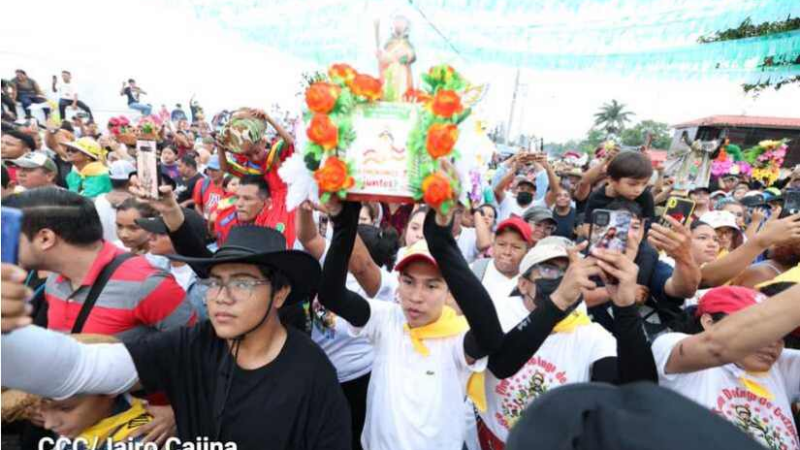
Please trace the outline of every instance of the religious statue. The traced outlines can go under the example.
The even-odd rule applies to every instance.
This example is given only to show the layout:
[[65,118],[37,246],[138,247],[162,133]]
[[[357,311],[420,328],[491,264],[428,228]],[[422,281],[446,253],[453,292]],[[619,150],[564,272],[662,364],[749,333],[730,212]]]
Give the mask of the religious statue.
[[719,154],[725,141],[725,132],[717,139],[709,141],[690,140],[687,132],[683,130],[680,147],[670,156],[671,161],[665,168],[665,175],[676,177],[674,189],[678,191],[690,191],[696,188],[708,187],[710,179],[712,162]]
[[416,59],[415,51],[409,40],[409,33],[410,23],[406,17],[397,15],[393,18],[391,36],[384,46],[380,47],[380,20],[375,20],[375,29],[377,53],[380,77],[383,87],[383,101],[404,101],[404,96],[413,86],[413,78],[411,68]]

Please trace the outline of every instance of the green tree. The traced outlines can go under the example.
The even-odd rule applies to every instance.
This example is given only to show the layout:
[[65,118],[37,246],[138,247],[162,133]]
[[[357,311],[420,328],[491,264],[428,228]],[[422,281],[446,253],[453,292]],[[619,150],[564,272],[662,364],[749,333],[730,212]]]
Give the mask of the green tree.
[[[786,20],[761,23],[755,26],[749,17],[742,22],[738,27],[716,32],[708,36],[702,36],[697,40],[701,44],[766,36],[774,34],[783,33],[800,30],[800,17],[794,17],[789,16]],[[770,76],[767,80],[756,83],[743,83],[742,87],[745,93],[750,93],[757,95],[764,90],[772,88],[778,90],[783,86],[791,84],[800,84],[800,75],[795,75],[790,72],[785,72],[789,74],[774,79]],[[764,55],[763,59],[758,66],[758,70],[767,71],[776,67],[793,67],[797,69],[794,73],[800,72],[800,52],[792,54],[772,55]]]
[[629,111],[625,111],[625,105],[614,100],[610,103],[606,103],[601,107],[599,112],[594,115],[595,119],[595,126],[599,127],[609,133],[617,133],[625,128],[625,124],[631,120],[630,116],[636,115]]
[[622,131],[621,138],[623,145],[630,146],[639,146],[644,145],[647,134],[650,133],[653,139],[651,143],[651,148],[662,149],[667,149],[671,144],[672,139],[668,131],[670,126],[666,123],[650,120],[644,120],[631,127]]

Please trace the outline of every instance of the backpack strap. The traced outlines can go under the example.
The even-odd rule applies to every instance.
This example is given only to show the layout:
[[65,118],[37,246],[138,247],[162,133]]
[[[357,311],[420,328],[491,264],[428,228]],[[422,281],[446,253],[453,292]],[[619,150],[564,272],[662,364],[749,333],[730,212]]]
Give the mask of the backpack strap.
[[78,316],[72,328],[71,333],[74,334],[81,333],[86,321],[98,298],[113,274],[125,261],[135,256],[133,253],[123,253],[115,257],[102,269],[95,282],[92,286],[82,306]]

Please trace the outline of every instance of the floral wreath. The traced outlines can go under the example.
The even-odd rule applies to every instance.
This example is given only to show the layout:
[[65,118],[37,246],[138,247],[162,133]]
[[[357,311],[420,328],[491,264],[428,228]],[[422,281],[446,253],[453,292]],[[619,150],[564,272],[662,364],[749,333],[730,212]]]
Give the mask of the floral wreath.
[[775,182],[779,178],[780,169],[783,164],[788,148],[788,139],[780,140],[765,140],[754,146],[744,152],[744,160],[748,162],[752,167],[752,178],[763,183],[768,186]]
[[741,175],[750,176],[752,171],[751,165],[743,159],[743,153],[740,147],[734,144],[730,144],[729,140],[726,139],[716,159],[712,161],[711,172],[715,177],[723,177],[727,175]]
[[[469,116],[470,110],[462,105],[460,95],[468,84],[451,66],[440,65],[432,68],[422,76],[424,90],[409,90],[405,95],[406,100],[425,105],[407,141],[409,172],[409,185],[416,201],[422,200],[434,208],[440,208],[446,213],[454,204],[461,185],[449,161],[459,157],[455,147],[459,134],[458,125]],[[354,170],[352,162],[341,158],[340,153],[348,148],[356,138],[351,119],[352,110],[359,104],[375,103],[382,97],[382,83],[372,76],[358,73],[348,64],[334,64],[328,71],[327,76],[317,76],[304,93],[308,110],[304,113],[304,120],[309,124],[306,130],[307,142],[304,149],[303,160],[307,169],[311,171],[321,195],[320,200],[325,203],[333,194],[345,199],[348,190],[359,183],[352,176]]]

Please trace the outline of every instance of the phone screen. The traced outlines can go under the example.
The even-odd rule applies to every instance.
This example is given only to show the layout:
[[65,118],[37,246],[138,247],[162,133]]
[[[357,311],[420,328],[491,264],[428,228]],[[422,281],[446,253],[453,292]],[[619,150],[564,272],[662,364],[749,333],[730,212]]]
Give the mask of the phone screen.
[[666,216],[670,216],[682,224],[685,225],[692,214],[695,206],[695,202],[689,199],[678,197],[670,197],[667,202],[667,205],[660,221],[661,225],[668,226],[668,223],[662,218]]
[[796,190],[788,190],[784,195],[784,203],[783,208],[781,214],[781,218],[792,215],[797,214],[800,210],[800,191]]
[[23,216],[20,210],[14,208],[2,207],[1,224],[2,232],[0,246],[3,263],[17,264],[18,260],[18,253],[19,239],[21,231],[22,218]]
[[626,211],[613,211],[600,209],[593,211],[590,234],[590,242],[589,249],[598,248],[623,252],[626,250],[629,230],[630,230],[632,215]]

